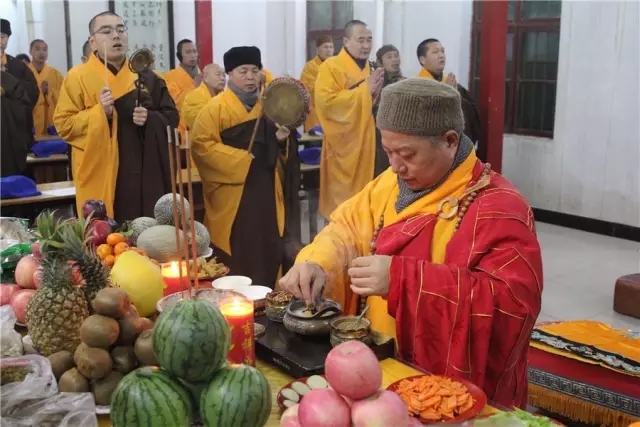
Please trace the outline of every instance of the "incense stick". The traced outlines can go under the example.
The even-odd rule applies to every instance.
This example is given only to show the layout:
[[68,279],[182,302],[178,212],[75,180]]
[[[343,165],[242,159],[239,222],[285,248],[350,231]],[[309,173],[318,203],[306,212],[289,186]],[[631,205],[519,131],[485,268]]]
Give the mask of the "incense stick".
[[181,207],[180,212],[180,223],[183,233],[183,248],[182,253],[184,257],[187,275],[188,276],[189,294],[191,295],[192,286],[191,279],[192,275],[191,274],[188,239],[187,230],[188,232],[187,224],[188,224],[186,216],[187,214],[186,209],[185,198],[183,192],[182,170],[181,163],[181,151],[179,133],[178,129],[175,129],[175,141],[174,148],[175,146],[176,163],[178,168],[177,181]]
[[188,199],[191,209],[190,222],[191,244],[192,257],[194,261],[193,268],[194,286],[196,290],[199,290],[198,265],[197,261],[198,257],[197,249],[196,245],[195,216],[193,212],[194,207],[193,187],[191,169],[191,153],[188,129],[185,133],[185,146],[186,150],[185,154],[187,161],[187,173],[188,195]]
[[109,83],[108,79],[109,73],[107,58],[107,47],[106,43],[107,42],[103,43],[104,67],[105,69],[105,86],[108,87],[109,87]]
[[[175,227],[176,241],[176,253],[180,254],[180,244],[179,231],[177,227],[179,223],[178,215],[176,191],[176,169],[174,161],[174,155],[172,138],[170,126],[167,126],[167,133],[169,153],[170,174],[172,197],[172,208]],[[182,286],[182,266],[179,258],[178,265],[178,274],[181,286]]]

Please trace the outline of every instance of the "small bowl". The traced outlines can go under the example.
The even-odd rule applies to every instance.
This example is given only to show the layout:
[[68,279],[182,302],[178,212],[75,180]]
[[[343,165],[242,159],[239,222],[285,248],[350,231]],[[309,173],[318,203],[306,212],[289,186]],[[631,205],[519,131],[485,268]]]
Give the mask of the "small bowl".
[[252,279],[248,277],[244,276],[235,276],[226,276],[216,279],[212,282],[212,286],[216,289],[234,290],[239,287],[252,285]]
[[335,347],[340,344],[347,341],[354,340],[360,341],[371,347],[373,342],[373,338],[371,334],[371,322],[367,319],[363,317],[358,324],[357,328],[353,327],[358,317],[359,316],[341,316],[330,322],[330,341],[332,346]]
[[266,295],[266,314],[269,319],[275,322],[282,323],[285,316],[287,307],[293,297],[293,295],[285,291],[274,291]]
[[242,294],[248,299],[252,301],[254,305],[254,311],[256,315],[260,315],[265,314],[266,306],[266,295],[270,293],[272,289],[265,286],[240,286],[242,287],[235,288],[234,291]]
[[[235,296],[239,297],[243,297],[243,295],[232,290],[205,288],[198,290],[192,290],[191,296],[192,294],[193,299],[206,301],[217,307],[219,306],[219,302],[224,299]],[[174,304],[189,296],[189,291],[184,291],[169,295],[159,300],[156,306],[156,310],[160,313],[169,306]]]

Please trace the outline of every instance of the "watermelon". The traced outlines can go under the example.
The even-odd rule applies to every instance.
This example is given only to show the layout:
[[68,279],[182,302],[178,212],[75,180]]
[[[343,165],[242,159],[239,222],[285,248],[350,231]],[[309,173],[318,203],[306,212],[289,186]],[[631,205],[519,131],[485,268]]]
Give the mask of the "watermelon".
[[157,426],[190,427],[193,406],[189,392],[182,387],[169,373],[157,367],[146,366],[138,369],[126,375],[117,386],[111,398],[110,410],[111,416],[111,423],[113,427],[144,427]]
[[193,382],[209,380],[226,362],[230,347],[230,331],[226,320],[217,307],[208,302],[201,300],[182,300],[164,310],[159,316],[154,326],[152,340],[155,354],[160,366],[182,380]]
[[207,427],[260,427],[264,426],[270,414],[272,406],[272,393],[269,383],[262,373],[255,368],[247,365],[228,365],[219,371],[214,377],[205,391],[201,394],[200,407],[201,419]]

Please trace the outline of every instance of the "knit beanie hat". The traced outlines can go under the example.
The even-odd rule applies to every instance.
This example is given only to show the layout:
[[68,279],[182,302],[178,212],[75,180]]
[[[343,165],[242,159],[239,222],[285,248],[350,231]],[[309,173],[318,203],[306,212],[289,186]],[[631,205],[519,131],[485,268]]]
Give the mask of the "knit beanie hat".
[[453,130],[461,134],[464,129],[464,118],[461,106],[461,99],[457,90],[446,84],[430,79],[418,77],[414,78],[408,78],[387,86],[382,90],[379,105],[376,121],[377,127],[382,130],[386,130],[404,134],[431,137],[444,135],[448,131]]

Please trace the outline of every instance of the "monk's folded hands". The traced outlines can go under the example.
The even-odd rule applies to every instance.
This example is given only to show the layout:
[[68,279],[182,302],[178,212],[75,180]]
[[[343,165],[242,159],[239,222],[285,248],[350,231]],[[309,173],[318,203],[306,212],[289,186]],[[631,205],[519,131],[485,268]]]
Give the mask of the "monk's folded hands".
[[351,266],[348,270],[348,274],[351,282],[350,287],[353,292],[359,295],[366,296],[370,296],[374,295],[381,296],[386,296],[389,291],[389,268],[392,257],[384,255],[371,255],[369,256],[359,257],[354,259]]

